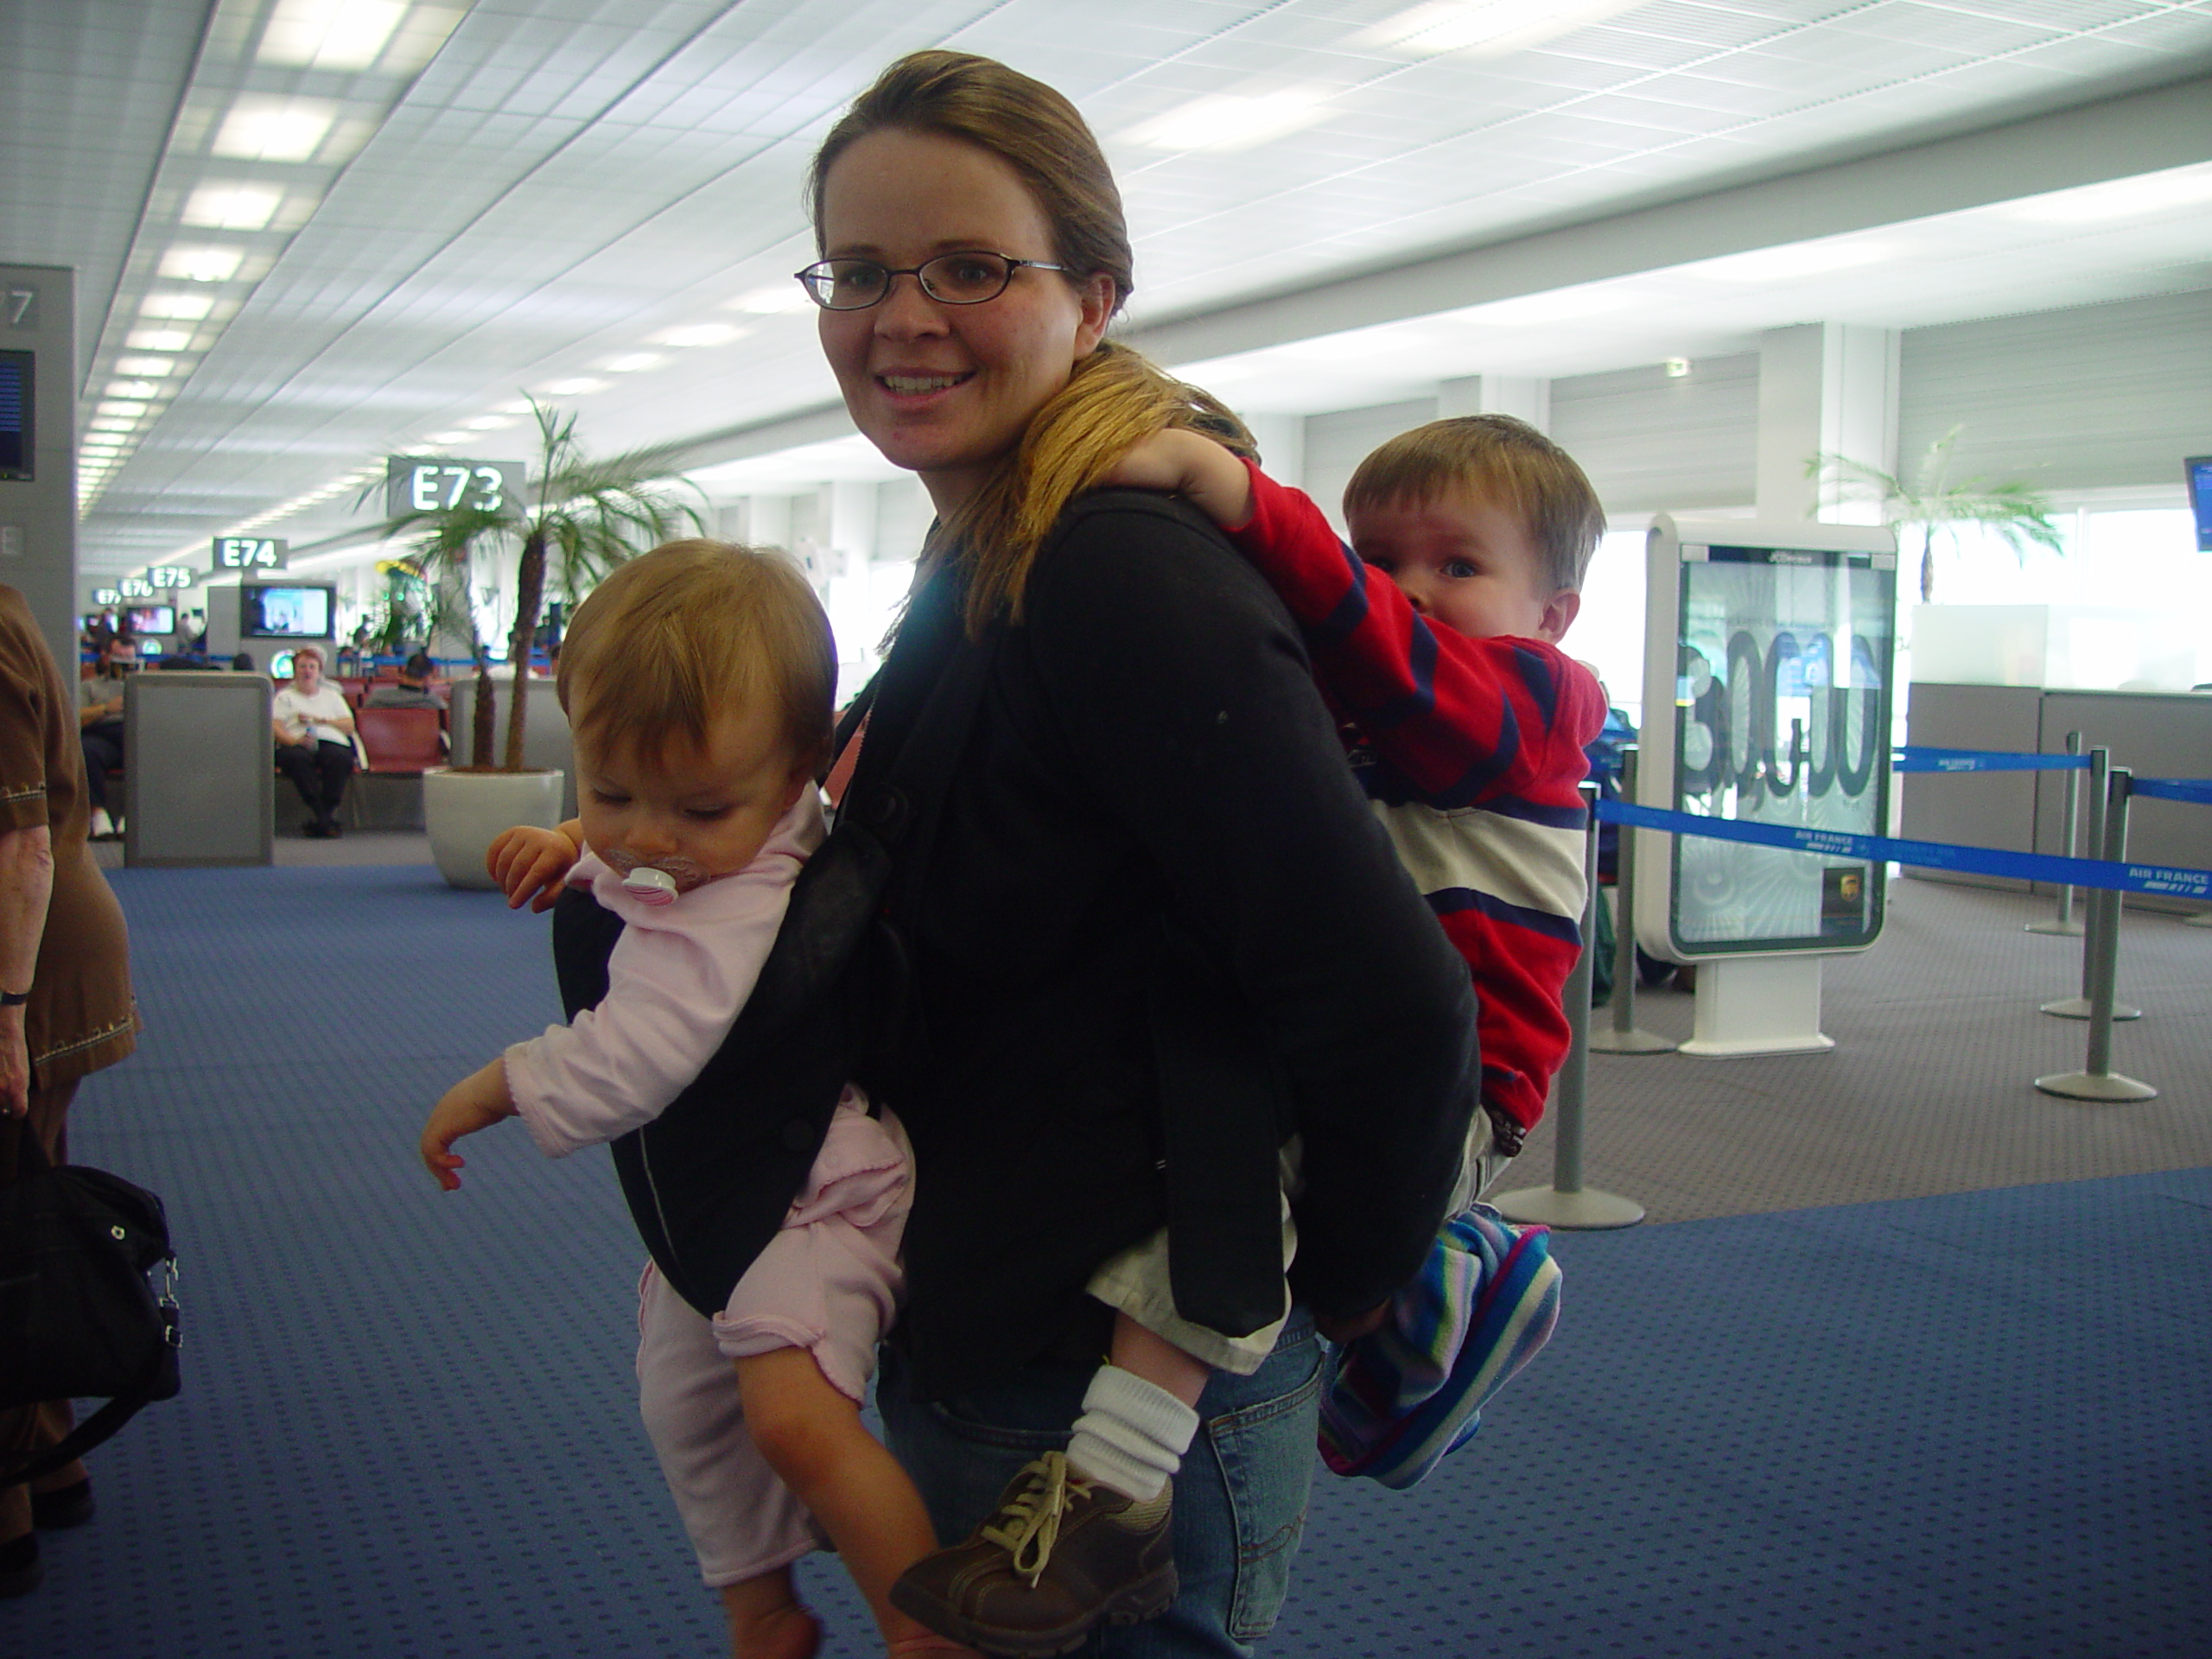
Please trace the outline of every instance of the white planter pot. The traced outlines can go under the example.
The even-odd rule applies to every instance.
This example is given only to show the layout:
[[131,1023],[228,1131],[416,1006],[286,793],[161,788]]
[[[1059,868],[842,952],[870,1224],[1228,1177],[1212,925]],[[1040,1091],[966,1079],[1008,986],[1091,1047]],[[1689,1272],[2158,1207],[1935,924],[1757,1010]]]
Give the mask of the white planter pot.
[[520,823],[555,829],[562,820],[563,772],[558,770],[515,772],[467,772],[440,767],[425,772],[423,779],[425,822],[436,865],[448,883],[460,888],[492,889],[498,886],[486,869],[486,856],[492,842],[504,830]]

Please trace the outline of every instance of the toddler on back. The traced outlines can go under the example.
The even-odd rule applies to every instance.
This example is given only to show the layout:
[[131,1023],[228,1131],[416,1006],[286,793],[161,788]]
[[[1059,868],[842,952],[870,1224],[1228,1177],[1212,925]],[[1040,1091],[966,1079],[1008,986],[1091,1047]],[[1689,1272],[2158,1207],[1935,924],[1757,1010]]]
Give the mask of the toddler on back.
[[[620,568],[576,609],[560,660],[559,694],[574,734],[581,814],[561,830],[511,829],[493,844],[486,862],[514,905],[548,908],[567,881],[583,885],[625,924],[607,963],[607,991],[598,1005],[506,1052],[447,1092],[420,1140],[423,1162],[447,1191],[461,1185],[457,1139],[518,1115],[549,1156],[610,1141],[658,1118],[719,1050],[754,988],[801,866],[825,834],[814,777],[827,756],[837,661],[827,620],[803,575],[779,555],[690,540],[660,547]],[[777,1232],[710,1321],[694,1310],[649,1266],[640,1286],[639,1384],[645,1422],[709,1586],[720,1592],[737,1659],[804,1659],[819,1647],[820,1626],[795,1598],[791,1564],[829,1536],[896,1655],[965,1653],[889,1605],[891,1581],[937,1542],[917,1491],[859,1417],[878,1342],[902,1298],[899,1239],[910,1204],[911,1159],[898,1121],[848,1085],[805,1184]]]
[[[1480,1197],[1535,1125],[1570,1039],[1561,995],[1580,950],[1585,880],[1584,747],[1605,721],[1605,699],[1594,676],[1557,647],[1578,612],[1583,576],[1605,525],[1602,505],[1577,463],[1533,427],[1503,416],[1439,420],[1384,443],[1357,468],[1344,500],[1354,550],[1344,549],[1317,505],[1198,431],[1171,428],[1136,445],[1108,482],[1181,494],[1212,518],[1277,591],[1302,629],[1323,693],[1344,722],[1351,762],[1399,855],[1468,964],[1478,995],[1484,1113],[1470,1133],[1453,1210]],[[894,1586],[894,1600],[934,1627],[999,1652],[1015,1626],[1072,1628],[1079,1605],[1109,1612],[1145,1601],[1130,1582],[1153,1557],[1128,1541],[1132,1527],[1168,1525],[1168,1483],[1198,1428],[1197,1400],[1217,1367],[1249,1374],[1272,1351],[1281,1322],[1236,1338],[1185,1321],[1173,1306],[1165,1231],[1105,1262],[1088,1288],[1116,1311],[1109,1363],[1096,1374],[1061,1466],[1043,1465],[969,1540],[918,1563]],[[1381,1324],[1382,1309],[1329,1335],[1346,1340]],[[1033,1544],[1047,1512],[1058,1538],[1046,1552]],[[1065,1605],[1049,1618],[1021,1604],[1039,1598]],[[1297,1186],[1294,1142],[1284,1168],[1287,1193]],[[1285,1267],[1296,1240],[1285,1205]]]

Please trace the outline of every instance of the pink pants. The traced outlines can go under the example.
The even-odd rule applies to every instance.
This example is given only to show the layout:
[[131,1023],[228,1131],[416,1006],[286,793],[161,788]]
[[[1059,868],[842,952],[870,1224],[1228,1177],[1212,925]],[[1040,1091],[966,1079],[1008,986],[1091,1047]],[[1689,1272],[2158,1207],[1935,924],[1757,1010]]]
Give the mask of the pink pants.
[[736,1286],[724,1312],[709,1321],[684,1302],[649,1264],[640,1281],[639,1373],[641,1414],[708,1586],[717,1588],[771,1573],[828,1542],[812,1518],[760,1455],[746,1430],[733,1360],[790,1345],[807,1349],[833,1386],[859,1402],[874,1372],[875,1344],[895,1315],[904,1292],[897,1250],[912,1196],[912,1156],[902,1128],[889,1113],[870,1118],[858,1090],[847,1087],[819,1156],[780,1230]]

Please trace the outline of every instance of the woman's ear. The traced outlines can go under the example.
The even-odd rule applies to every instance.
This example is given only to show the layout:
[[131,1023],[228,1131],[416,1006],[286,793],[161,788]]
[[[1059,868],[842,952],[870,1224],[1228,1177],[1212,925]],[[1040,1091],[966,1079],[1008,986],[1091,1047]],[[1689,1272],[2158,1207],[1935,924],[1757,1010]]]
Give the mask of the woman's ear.
[[1089,356],[1100,344],[1115,313],[1117,288],[1114,278],[1104,272],[1096,273],[1075,287],[1080,307],[1080,318],[1075,340],[1074,359],[1078,359]]

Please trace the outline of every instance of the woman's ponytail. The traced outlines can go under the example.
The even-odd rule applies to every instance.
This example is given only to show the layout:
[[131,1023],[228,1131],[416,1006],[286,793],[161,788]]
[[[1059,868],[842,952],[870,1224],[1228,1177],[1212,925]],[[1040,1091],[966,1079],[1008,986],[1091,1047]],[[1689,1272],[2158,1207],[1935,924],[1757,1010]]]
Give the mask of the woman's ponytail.
[[1169,426],[1194,428],[1244,455],[1256,454],[1250,435],[1235,415],[1205,391],[1176,379],[1126,346],[1109,340],[1077,365],[1070,380],[1034,416],[1012,459],[940,532],[946,545],[957,548],[969,575],[965,621],[974,635],[1001,614],[1018,622],[1027,575],[1048,534],[1071,499],[1096,486],[1135,443]]

